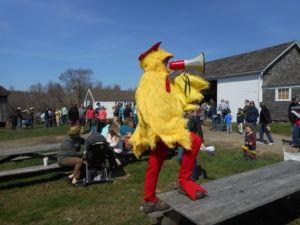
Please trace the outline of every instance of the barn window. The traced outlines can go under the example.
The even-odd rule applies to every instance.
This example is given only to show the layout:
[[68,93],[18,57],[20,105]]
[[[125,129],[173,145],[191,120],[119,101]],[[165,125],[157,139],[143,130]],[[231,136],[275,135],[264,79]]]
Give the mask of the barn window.
[[289,88],[280,88],[276,89],[275,95],[276,95],[275,97],[276,101],[290,101],[291,99],[291,89]]

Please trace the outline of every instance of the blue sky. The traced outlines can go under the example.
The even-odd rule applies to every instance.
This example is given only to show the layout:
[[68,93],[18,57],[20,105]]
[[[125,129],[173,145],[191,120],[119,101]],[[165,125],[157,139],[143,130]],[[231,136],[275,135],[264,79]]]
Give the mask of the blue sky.
[[119,84],[124,89],[135,88],[138,84],[142,71],[139,67],[138,56],[159,40],[163,42],[161,47],[174,54],[176,59],[188,59],[196,56],[204,50],[207,61],[237,54],[300,39],[300,19],[299,15],[300,0],[253,0],[249,1],[235,0],[213,0],[209,1],[195,0],[159,0],[109,0],[105,1],[97,0],[0,0],[0,84],[6,88],[12,86],[17,90],[27,90],[30,85],[38,83],[46,84],[50,81],[58,82],[58,76],[68,69],[91,68],[94,72],[93,77],[105,85]]

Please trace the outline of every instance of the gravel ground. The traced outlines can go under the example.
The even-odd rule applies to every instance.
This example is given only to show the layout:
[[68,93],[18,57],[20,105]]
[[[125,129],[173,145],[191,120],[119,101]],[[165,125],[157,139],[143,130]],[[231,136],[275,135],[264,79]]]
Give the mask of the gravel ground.
[[[204,127],[203,129],[204,133],[204,137],[206,146],[213,145],[224,150],[229,149],[241,149],[241,147],[244,143],[244,136],[235,132],[228,134],[224,132],[220,132],[218,131],[214,132],[210,131],[208,127]],[[267,154],[278,155],[282,155],[283,157],[283,150],[282,139],[291,139],[288,137],[276,134],[271,134],[274,140],[275,144],[271,145],[265,144],[257,144],[257,152],[258,156],[269,155]],[[284,145],[287,152],[297,152],[297,149],[292,148],[286,144]],[[257,137],[259,137],[259,135],[257,132]],[[265,137],[265,141],[267,139],[266,135]]]

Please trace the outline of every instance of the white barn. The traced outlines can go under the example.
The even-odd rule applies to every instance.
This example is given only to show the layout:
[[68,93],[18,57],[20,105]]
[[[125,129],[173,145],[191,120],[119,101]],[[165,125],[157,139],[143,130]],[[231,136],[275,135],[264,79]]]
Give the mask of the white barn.
[[86,108],[88,105],[92,105],[94,109],[95,107],[96,109],[97,103],[100,103],[100,105],[105,107],[107,112],[107,118],[113,118],[113,106],[117,103],[121,103],[124,105],[128,103],[134,103],[135,101],[134,102],[135,91],[127,90],[126,91],[111,89],[113,90],[107,89],[88,89],[83,103]]

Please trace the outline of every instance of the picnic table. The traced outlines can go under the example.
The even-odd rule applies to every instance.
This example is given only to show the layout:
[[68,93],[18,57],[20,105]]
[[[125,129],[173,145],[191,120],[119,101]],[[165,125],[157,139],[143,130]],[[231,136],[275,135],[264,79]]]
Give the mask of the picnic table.
[[52,150],[58,150],[60,145],[60,143],[55,143],[57,144],[40,145],[34,146],[28,146],[19,148],[3,149],[0,150],[0,157],[5,157],[1,159],[0,162],[1,163],[7,162],[12,160],[15,158],[22,156],[26,156],[34,158],[43,158],[45,154],[41,153],[44,152]]
[[183,195],[178,194],[176,190],[165,193],[159,194],[158,198],[167,203],[172,208],[168,212],[162,213],[157,213],[149,214],[150,217],[159,219],[163,225],[170,225],[181,224],[182,219],[188,219],[192,224],[205,225],[210,225],[217,224],[224,221],[280,199],[300,192],[300,161],[288,160],[264,167],[208,182],[201,185],[209,192],[206,198],[194,201]]
[[[0,149],[0,165],[4,163],[12,161],[16,161],[35,158],[44,158],[46,155],[50,159],[56,160],[57,150],[59,149],[60,143],[52,144],[33,146],[29,146],[18,148],[4,149]],[[0,179],[14,176],[27,174],[59,169],[61,167],[57,163],[53,163],[46,166],[43,165],[43,161],[41,159],[41,165],[15,169],[10,170],[6,170],[0,171]]]

